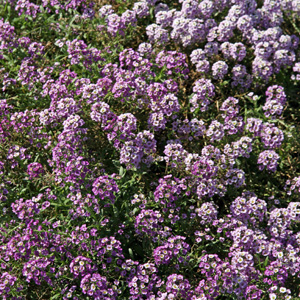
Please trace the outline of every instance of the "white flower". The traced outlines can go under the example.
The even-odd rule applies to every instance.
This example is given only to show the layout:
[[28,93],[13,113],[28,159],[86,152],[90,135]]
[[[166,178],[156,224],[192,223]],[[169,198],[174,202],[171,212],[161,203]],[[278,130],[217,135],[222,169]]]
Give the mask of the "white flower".
[[283,252],[278,252],[277,255],[278,258],[282,258],[283,256]]
[[277,298],[276,294],[272,293],[270,295],[269,293],[270,300],[275,300]]
[[278,290],[282,293],[285,293],[286,292],[286,288],[284,287],[282,287]]

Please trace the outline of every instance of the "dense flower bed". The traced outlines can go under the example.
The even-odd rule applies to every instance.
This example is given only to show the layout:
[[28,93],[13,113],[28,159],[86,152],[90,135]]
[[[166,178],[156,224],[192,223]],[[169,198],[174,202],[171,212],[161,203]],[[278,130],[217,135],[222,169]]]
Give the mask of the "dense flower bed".
[[38,0],[1,0],[0,5],[0,210],[0,299],[29,299],[172,299],[201,300],[224,299],[299,299],[300,295],[300,161],[300,104],[300,0],[184,0],[174,1],[144,0],[140,1]]

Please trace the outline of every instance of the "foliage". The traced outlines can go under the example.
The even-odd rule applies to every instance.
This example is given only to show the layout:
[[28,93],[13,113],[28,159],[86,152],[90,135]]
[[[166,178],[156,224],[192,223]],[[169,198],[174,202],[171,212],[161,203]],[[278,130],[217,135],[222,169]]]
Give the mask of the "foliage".
[[0,299],[185,299],[189,300],[234,299],[299,299],[300,269],[300,204],[298,200],[300,189],[300,146],[299,105],[300,101],[299,0],[264,1],[243,0],[118,1],[94,0],[1,0],[0,5],[0,71],[2,96],[0,102],[0,257]]

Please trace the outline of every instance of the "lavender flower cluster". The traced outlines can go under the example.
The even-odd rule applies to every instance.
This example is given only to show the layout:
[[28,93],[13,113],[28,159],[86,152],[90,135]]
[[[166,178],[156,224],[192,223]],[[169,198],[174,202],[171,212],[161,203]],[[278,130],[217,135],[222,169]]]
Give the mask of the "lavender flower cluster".
[[299,126],[297,122],[299,116],[300,53],[299,46],[300,8],[298,0],[195,0],[161,1],[154,0],[102,2],[82,0],[3,0],[0,4],[0,74],[1,78],[0,123],[0,298],[16,300],[35,299],[115,299],[146,300],[281,299],[287,300],[300,298],[300,223]]

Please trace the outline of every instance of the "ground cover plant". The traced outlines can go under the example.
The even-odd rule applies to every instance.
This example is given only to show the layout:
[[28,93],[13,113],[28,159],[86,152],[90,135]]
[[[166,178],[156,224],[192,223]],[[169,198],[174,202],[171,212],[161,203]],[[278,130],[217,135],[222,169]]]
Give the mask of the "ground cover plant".
[[0,299],[158,299],[210,300],[215,299],[300,299],[300,161],[300,104],[300,4],[299,0],[185,0],[173,1],[145,0],[141,1],[117,0],[0,0],[0,7],[0,232]]

